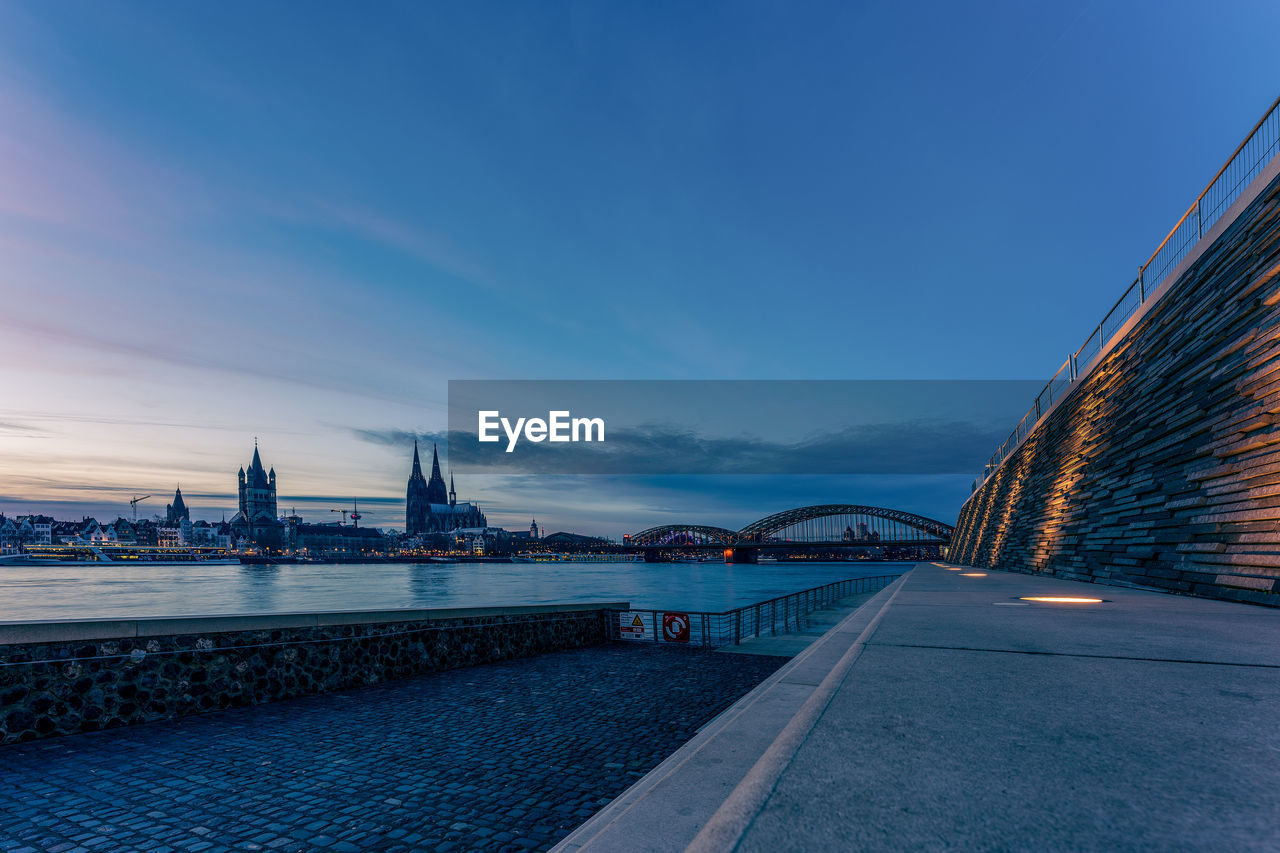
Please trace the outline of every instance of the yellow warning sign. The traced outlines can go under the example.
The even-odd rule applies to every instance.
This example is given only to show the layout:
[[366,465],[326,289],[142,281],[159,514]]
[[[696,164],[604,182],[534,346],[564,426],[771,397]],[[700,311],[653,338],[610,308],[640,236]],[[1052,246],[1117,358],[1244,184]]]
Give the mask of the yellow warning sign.
[[649,614],[634,611],[621,613],[619,617],[619,636],[624,639],[651,639],[651,619],[646,618]]

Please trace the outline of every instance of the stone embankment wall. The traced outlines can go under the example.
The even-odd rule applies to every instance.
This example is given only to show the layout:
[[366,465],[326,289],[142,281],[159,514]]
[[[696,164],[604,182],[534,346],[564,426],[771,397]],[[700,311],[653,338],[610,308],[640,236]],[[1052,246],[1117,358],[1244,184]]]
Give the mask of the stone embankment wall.
[[1274,161],[1257,183],[1263,187],[1231,221],[1206,235],[1207,249],[1188,266],[1091,371],[970,499],[960,514],[949,558],[975,566],[1052,575],[1072,579],[1133,585],[1280,606],[1280,182]]
[[607,642],[606,608],[627,609],[626,603],[603,604],[424,611],[401,611],[0,624],[0,743],[114,727],[355,687],[419,674]]

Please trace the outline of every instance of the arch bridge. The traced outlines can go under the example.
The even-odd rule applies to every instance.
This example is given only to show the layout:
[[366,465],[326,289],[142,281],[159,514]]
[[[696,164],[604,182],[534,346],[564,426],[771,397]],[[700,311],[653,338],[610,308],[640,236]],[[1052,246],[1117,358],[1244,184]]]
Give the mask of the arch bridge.
[[764,517],[736,531],[721,527],[677,524],[653,527],[628,537],[626,546],[645,551],[650,558],[655,558],[655,552],[724,549],[727,560],[750,561],[762,550],[782,550],[805,551],[883,546],[944,546],[950,543],[953,526],[940,521],[901,510],[858,504],[822,504],[791,509]]

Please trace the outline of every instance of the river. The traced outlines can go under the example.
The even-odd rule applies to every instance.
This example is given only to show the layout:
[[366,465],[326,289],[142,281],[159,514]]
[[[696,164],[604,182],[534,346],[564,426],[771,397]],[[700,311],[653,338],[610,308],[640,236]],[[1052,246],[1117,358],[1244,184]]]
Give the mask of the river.
[[51,620],[384,609],[470,607],[624,600],[639,608],[722,611],[846,578],[902,573],[911,563],[834,563],[802,562],[761,564],[687,563],[589,563],[515,564],[499,563],[132,566],[0,567],[0,621]]

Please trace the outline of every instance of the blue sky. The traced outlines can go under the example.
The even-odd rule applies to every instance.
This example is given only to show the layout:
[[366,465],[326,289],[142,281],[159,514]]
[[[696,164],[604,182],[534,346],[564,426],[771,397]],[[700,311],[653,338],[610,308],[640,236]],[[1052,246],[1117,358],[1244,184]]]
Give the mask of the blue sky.
[[[126,515],[129,494],[189,492],[198,515],[234,508],[234,471],[250,457],[254,435],[281,477],[281,500],[322,512],[353,495],[368,499],[374,523],[399,524],[409,452],[360,439],[361,431],[441,432],[449,378],[1046,379],[1117,298],[1149,253],[1278,93],[1280,8],[1271,3],[436,4],[0,2],[0,380],[0,509]],[[566,490],[459,483],[497,522],[522,526],[535,513],[552,525],[614,534],[689,506],[725,522],[775,511],[776,484],[674,488],[635,481],[566,501]],[[895,498],[936,517],[953,516],[968,482],[879,491],[866,483],[813,485],[813,492],[871,503]]]

